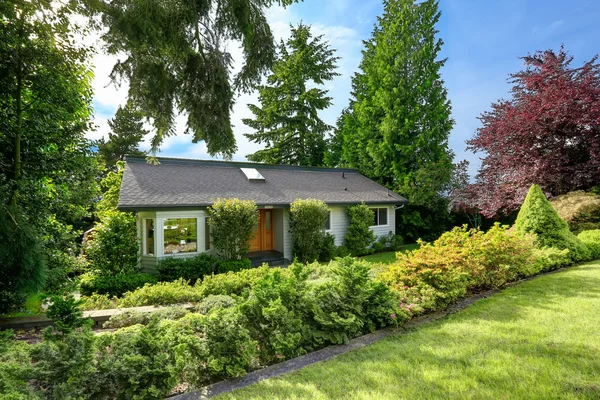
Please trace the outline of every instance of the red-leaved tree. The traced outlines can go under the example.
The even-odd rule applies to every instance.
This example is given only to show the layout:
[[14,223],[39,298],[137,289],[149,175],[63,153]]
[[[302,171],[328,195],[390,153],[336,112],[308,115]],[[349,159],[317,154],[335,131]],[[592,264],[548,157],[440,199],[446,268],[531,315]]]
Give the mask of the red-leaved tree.
[[486,153],[474,184],[468,186],[463,196],[473,201],[485,217],[492,217],[507,214],[519,208],[531,184],[539,184],[549,195],[556,195],[577,189],[587,189],[600,183],[600,67],[596,56],[579,68],[571,67],[572,58],[561,48],[558,54],[550,50],[523,57],[526,69],[511,76],[509,80],[513,84],[511,100],[502,100],[492,105],[492,110],[482,114],[480,118],[482,125],[471,140],[467,141],[469,151]]

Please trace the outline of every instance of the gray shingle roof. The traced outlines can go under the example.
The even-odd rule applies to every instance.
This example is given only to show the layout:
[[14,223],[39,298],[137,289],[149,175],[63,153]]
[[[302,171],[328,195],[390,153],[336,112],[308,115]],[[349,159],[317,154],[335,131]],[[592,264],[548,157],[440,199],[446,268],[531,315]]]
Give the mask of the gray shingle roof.
[[[354,204],[363,201],[368,204],[402,204],[408,202],[404,198],[390,191],[352,169],[341,169],[267,165],[263,164],[159,158],[160,165],[148,164],[144,158],[136,157],[127,157],[118,207],[123,210],[137,210],[158,208],[191,207],[208,206],[217,198],[236,198],[255,201],[259,205],[287,205],[299,198],[315,198],[330,204]],[[240,169],[241,167],[256,168],[265,178],[265,182],[249,181]]]

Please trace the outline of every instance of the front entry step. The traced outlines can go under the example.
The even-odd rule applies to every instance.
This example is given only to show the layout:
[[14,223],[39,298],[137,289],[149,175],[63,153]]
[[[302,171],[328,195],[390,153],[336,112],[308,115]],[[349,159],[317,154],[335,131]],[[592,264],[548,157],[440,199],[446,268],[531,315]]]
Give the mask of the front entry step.
[[245,256],[250,259],[253,267],[257,267],[263,265],[261,264],[266,263],[270,266],[285,266],[289,265],[289,261],[284,258],[283,253],[277,251],[273,251],[262,251],[250,252]]

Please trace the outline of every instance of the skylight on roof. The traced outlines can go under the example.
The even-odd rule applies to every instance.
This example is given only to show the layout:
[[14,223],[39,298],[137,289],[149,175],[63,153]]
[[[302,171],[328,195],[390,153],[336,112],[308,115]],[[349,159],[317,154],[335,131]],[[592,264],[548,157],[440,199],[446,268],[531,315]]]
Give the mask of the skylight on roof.
[[265,178],[254,168],[240,168],[240,169],[245,175],[249,181],[265,181]]

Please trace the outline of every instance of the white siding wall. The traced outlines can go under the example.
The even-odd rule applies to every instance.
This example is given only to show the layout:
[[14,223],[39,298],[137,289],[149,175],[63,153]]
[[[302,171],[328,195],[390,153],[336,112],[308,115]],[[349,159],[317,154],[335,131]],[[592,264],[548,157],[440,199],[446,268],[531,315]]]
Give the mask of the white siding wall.
[[292,243],[292,239],[289,226],[289,209],[283,209],[283,248],[284,258],[288,259],[288,260],[292,261],[292,249],[293,245]]
[[388,224],[384,226],[374,226],[369,228],[374,232],[375,236],[380,236],[388,234],[391,230],[395,234],[395,211],[394,206],[386,205],[379,205],[381,206],[373,205],[369,205],[370,208],[387,208]]
[[342,245],[346,234],[349,223],[346,208],[345,206],[330,206],[331,214],[331,223],[330,228],[327,232],[335,236],[335,245],[338,246]]

